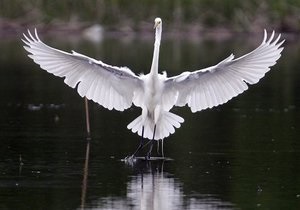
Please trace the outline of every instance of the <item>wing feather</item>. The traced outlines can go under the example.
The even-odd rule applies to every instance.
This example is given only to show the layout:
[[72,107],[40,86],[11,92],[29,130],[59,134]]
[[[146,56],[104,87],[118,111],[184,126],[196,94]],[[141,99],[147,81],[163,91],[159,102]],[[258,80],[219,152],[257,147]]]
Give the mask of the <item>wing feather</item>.
[[25,44],[24,49],[30,53],[28,56],[43,69],[59,77],[65,77],[64,82],[74,89],[77,85],[77,90],[80,96],[85,96],[90,99],[109,109],[115,109],[121,111],[130,107],[132,104],[135,91],[141,91],[143,88],[143,81],[130,70],[125,67],[115,67],[76,52],[68,53],[51,47],[42,42],[38,36],[36,29],[34,35],[28,30],[27,35],[23,34],[25,36],[22,40]]
[[165,86],[163,94],[163,97],[168,97],[171,95],[177,95],[175,106],[184,106],[186,103],[191,109],[194,112],[220,105],[224,103],[248,89],[248,84],[255,84],[269,71],[271,66],[275,65],[277,60],[280,58],[283,47],[280,46],[284,43],[284,40],[280,41],[281,35],[279,34],[275,40],[275,34],[274,30],[268,39],[266,30],[265,29],[262,43],[255,49],[249,53],[236,59],[235,60],[233,54],[214,66],[192,72],[184,72],[177,76],[171,77],[165,80]]

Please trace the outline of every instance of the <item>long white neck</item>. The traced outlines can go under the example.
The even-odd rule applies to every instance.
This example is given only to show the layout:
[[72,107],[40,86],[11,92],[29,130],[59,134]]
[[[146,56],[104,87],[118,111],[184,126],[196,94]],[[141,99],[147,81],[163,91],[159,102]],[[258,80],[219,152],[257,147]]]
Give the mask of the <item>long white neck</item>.
[[157,27],[156,26],[155,39],[154,47],[153,58],[151,68],[150,74],[153,76],[157,76],[158,74],[158,70],[159,54],[161,38],[162,29],[162,25],[161,25]]

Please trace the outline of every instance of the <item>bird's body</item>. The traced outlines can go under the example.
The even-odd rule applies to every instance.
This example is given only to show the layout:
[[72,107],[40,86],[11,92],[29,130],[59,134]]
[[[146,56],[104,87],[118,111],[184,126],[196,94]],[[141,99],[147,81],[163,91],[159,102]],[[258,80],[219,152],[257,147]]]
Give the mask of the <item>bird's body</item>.
[[[168,111],[175,105],[176,101],[176,97],[167,102],[164,94],[165,83],[167,78],[165,74],[152,74],[150,73],[141,77],[143,81],[144,87],[140,94],[138,92],[135,96],[133,100],[134,105],[142,108],[142,115],[137,118],[127,126],[129,130],[130,128],[133,132],[137,132],[141,136],[145,137],[145,138],[157,140],[162,139],[175,132],[175,128],[179,128],[181,123],[184,121],[181,117]],[[154,127],[156,124],[156,131],[154,136]]]
[[220,105],[248,89],[248,84],[256,84],[265,74],[274,65],[281,55],[282,47],[280,47],[284,41],[280,41],[280,35],[274,41],[274,31],[268,40],[266,30],[263,41],[260,46],[251,52],[243,56],[236,59],[231,55],[216,65],[208,68],[199,70],[192,72],[184,72],[180,75],[168,78],[165,72],[162,74],[158,73],[159,54],[162,30],[162,22],[160,18],[155,18],[155,38],[153,58],[150,73],[146,75],[142,75],[138,76],[126,67],[116,67],[75,52],[67,53],[50,47],[45,44],[39,39],[35,30],[35,38],[28,30],[29,38],[24,34],[25,49],[31,54],[29,56],[46,71],[60,77],[65,77],[64,82],[73,88],[77,86],[77,90],[80,95],[92,100],[109,109],[115,109],[121,111],[128,108],[133,104],[138,107],[142,107],[142,114],[130,123],[127,127],[144,138],[158,140],[166,137],[175,132],[175,128],[179,128],[181,123],[185,120],[179,116],[170,112],[172,106],[183,106],[187,104],[193,113],[194,112]]

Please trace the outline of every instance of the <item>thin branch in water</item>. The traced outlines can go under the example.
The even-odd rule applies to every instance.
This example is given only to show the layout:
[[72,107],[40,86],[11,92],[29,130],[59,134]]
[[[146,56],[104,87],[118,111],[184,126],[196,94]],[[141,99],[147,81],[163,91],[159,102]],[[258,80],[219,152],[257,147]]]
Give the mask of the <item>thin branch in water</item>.
[[90,129],[90,125],[89,110],[88,104],[88,100],[85,96],[84,100],[85,98],[85,108],[86,122],[87,138],[88,139],[90,139],[91,133]]

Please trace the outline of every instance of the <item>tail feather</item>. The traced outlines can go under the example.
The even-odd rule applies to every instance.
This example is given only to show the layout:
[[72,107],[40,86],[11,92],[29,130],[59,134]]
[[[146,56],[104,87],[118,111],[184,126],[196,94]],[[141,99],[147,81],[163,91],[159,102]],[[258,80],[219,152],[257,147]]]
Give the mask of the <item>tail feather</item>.
[[133,133],[135,133],[139,131],[140,125],[142,122],[142,116],[140,116],[138,117],[130,123],[127,127],[127,128],[132,130]]
[[[165,139],[163,138],[167,137],[175,132],[175,128],[179,128],[184,121],[185,120],[181,117],[177,115],[167,111],[164,111],[161,115],[156,125],[156,128],[154,140]],[[137,118],[130,123],[127,127],[128,129],[132,130],[133,133],[138,133],[138,135],[142,136],[142,130],[144,126],[144,138],[152,139],[153,138],[154,126],[154,121],[147,117],[143,122],[142,117],[143,116],[138,116]]]

